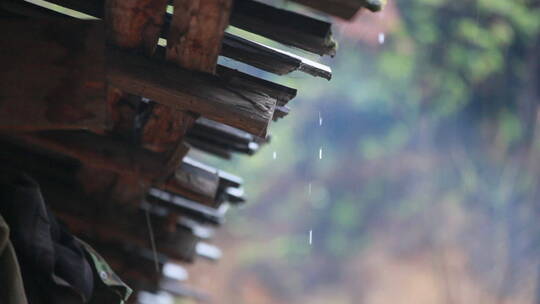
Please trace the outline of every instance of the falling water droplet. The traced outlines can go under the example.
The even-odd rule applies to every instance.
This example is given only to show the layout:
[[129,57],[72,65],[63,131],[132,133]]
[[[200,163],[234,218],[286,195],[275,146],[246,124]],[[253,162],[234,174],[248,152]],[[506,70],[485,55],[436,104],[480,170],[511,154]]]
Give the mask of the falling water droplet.
[[312,185],[310,182],[308,185],[308,194],[311,195],[312,191]]
[[319,126],[322,126],[323,120],[320,110],[319,112]]
[[378,40],[379,44],[383,44],[385,41],[385,34],[383,33],[379,33],[378,36]]
[[277,153],[275,150],[273,153],[273,158],[274,160],[277,159]]
[[313,235],[312,230],[309,230],[309,245],[312,245],[312,237]]
[[322,146],[319,150],[319,159],[322,159]]

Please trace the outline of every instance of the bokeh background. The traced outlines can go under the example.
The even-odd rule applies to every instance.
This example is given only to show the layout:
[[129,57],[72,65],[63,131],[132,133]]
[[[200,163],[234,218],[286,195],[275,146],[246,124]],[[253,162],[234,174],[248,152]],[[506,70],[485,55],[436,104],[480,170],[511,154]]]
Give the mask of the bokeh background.
[[[291,115],[271,126],[272,141],[253,157],[237,157],[232,163],[193,155],[226,170],[244,177],[249,202],[243,208],[231,211],[215,242],[224,250],[224,258],[217,264],[201,261],[190,267],[190,285],[209,291],[215,303],[236,304],[304,304],[485,303],[540,304],[540,194],[540,0],[390,0],[382,14],[361,13],[349,24],[335,19],[334,31],[340,46],[336,57],[321,59],[334,69],[334,77],[331,82],[297,74],[279,78],[257,71],[258,75],[299,89],[299,96],[291,102]],[[241,69],[247,68],[223,59],[221,63]],[[274,5],[287,8],[293,4],[275,0]]]

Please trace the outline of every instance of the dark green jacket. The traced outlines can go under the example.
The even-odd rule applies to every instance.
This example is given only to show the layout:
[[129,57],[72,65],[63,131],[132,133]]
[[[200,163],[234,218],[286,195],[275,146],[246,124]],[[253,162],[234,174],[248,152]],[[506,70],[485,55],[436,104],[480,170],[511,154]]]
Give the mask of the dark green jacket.
[[0,303],[15,304],[80,304],[87,303],[114,304],[123,303],[131,293],[130,289],[118,278],[103,259],[87,244],[72,236],[63,225],[59,223],[47,207],[39,186],[34,180],[23,174],[0,176]]

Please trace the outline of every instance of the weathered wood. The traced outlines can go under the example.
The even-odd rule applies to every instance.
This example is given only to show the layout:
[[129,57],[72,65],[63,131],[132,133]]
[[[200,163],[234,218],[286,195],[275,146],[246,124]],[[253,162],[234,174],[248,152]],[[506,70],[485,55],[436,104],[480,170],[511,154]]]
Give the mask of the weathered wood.
[[324,65],[288,52],[267,46],[263,44],[251,41],[226,32],[223,42],[221,55],[235,60],[240,61],[266,71],[279,75],[285,75],[295,71],[300,71],[316,77],[321,77],[330,80],[332,76],[332,72],[330,67]]
[[[168,25],[170,29],[167,44],[166,59],[186,69],[210,73],[214,73],[223,34],[229,18],[231,0],[175,0],[174,5],[175,13],[172,17],[172,22]],[[181,160],[187,151],[184,147],[182,140],[186,132],[193,124],[198,115],[178,110],[166,105],[159,104],[154,107],[151,118],[144,127],[142,141],[145,145],[165,151],[173,149],[170,160]],[[175,162],[171,161],[171,165],[176,166]]]
[[77,159],[89,166],[104,169],[125,175],[135,175],[150,181],[158,178],[163,174],[164,160],[156,154],[133,145],[128,144],[109,137],[97,135],[92,133],[80,131],[50,131],[52,132],[29,133],[23,133],[11,134],[6,138],[10,138],[14,142],[35,148],[41,148],[47,150]]
[[189,147],[197,149],[200,151],[205,152],[224,159],[228,160],[232,159],[232,151],[226,148],[224,148],[204,140],[188,135],[184,140],[191,146]]
[[186,197],[209,206],[214,207],[216,203],[216,196],[219,185],[220,179],[217,171],[204,170],[187,162],[182,162],[178,169],[175,171],[174,175],[167,179],[162,187],[166,190],[180,194]]
[[167,209],[187,215],[197,221],[204,224],[221,225],[224,221],[224,216],[227,210],[226,208],[221,208],[215,209],[198,203],[173,193],[156,188],[151,188],[148,193],[147,198],[148,202],[156,205],[166,207]]
[[170,152],[179,145],[186,132],[194,122],[196,118],[194,114],[183,112],[164,105],[154,104],[149,118],[143,128],[141,136],[141,144],[146,148],[156,152]]
[[186,139],[190,144],[199,149],[216,155],[223,158],[229,159],[232,152],[246,153],[251,155],[257,151],[259,147],[259,144],[255,142],[255,137],[248,133],[232,127],[203,118],[200,118],[195,124],[193,128],[188,133]]
[[383,7],[386,1],[382,0],[291,0],[293,1],[315,9],[325,13],[339,17],[347,20],[352,19],[363,6],[373,12],[380,11]]
[[248,144],[251,142],[253,142],[255,137],[251,134],[236,128],[217,122],[201,117],[196,122],[194,126],[189,132],[197,132],[197,134],[203,133],[215,135],[216,138],[221,138],[228,141]]
[[98,132],[105,128],[105,80],[104,33],[103,24],[98,21],[54,20],[34,20],[30,22],[24,19],[2,19],[0,23],[3,33],[0,43],[0,64],[3,70],[0,76],[0,130],[25,131],[60,129],[86,129]]
[[107,38],[110,43],[121,48],[136,49],[142,49],[148,54],[152,54],[157,44],[158,39],[164,20],[165,11],[166,11],[167,0],[105,0],[105,19],[107,27]]
[[286,86],[282,85],[260,78],[220,65],[217,68],[217,75],[229,84],[239,88],[244,88],[247,90],[260,92],[277,99],[277,105],[282,106],[286,104],[297,95],[297,90]]
[[251,0],[236,0],[230,22],[234,26],[261,35],[284,44],[296,47],[321,55],[327,55],[334,56],[336,51],[336,42],[332,39],[331,27],[330,23],[322,21],[294,12],[281,9],[262,3]]
[[226,159],[230,159],[233,153],[241,153],[245,154],[252,155],[258,150],[259,146],[255,143],[244,144],[234,143],[227,142],[222,140],[218,141],[216,137],[212,136],[202,135],[198,135],[194,132],[190,132],[186,137],[187,142],[194,147],[207,152],[214,154],[218,156]]
[[214,73],[223,38],[224,31],[228,24],[231,7],[231,0],[174,0],[174,13],[171,20],[169,33],[167,37],[167,60],[175,62],[184,68],[194,70],[210,73]]
[[[332,71],[329,67],[291,53],[277,49],[236,36],[229,33],[224,34],[220,54],[227,57],[237,60],[261,69],[279,75],[284,75],[296,71],[304,72],[314,76],[330,79]],[[103,17],[103,11],[98,9],[99,5],[90,5],[90,3],[97,3],[100,1],[91,1],[69,0],[62,4],[74,9],[99,18]],[[174,36],[183,29],[182,25],[174,25],[173,36],[169,35],[171,23],[177,22],[172,14],[168,14],[162,30],[162,37],[168,39],[168,47],[174,50],[175,53],[185,53],[189,50],[182,49],[178,50],[178,46],[171,46],[172,41],[175,40]],[[197,41],[192,40],[189,44],[199,52],[203,51],[206,58],[213,58],[203,46],[205,44],[199,44],[200,41],[211,41],[211,39],[197,39]],[[181,10],[177,10],[177,14],[181,14],[188,15],[192,14],[195,1],[188,1],[190,6]],[[184,66],[188,68],[193,65],[201,67],[203,64],[195,60],[185,62]],[[61,0],[53,0],[49,2],[60,3],[65,2]],[[202,35],[194,37],[197,38],[202,37]],[[180,39],[187,39],[181,36]],[[191,36],[195,36],[192,32]]]
[[212,167],[204,164],[189,157],[185,157],[183,162],[192,167],[198,170],[205,171],[211,174],[218,174],[220,181],[220,186],[233,187],[239,187],[243,184],[243,180],[239,177],[227,172]]
[[216,76],[175,67],[169,64],[116,50],[111,50],[108,54],[108,81],[114,86],[132,94],[142,96],[177,109],[195,112],[217,121],[239,128],[259,136],[266,136],[268,125],[273,115],[276,99],[259,92],[236,86]]

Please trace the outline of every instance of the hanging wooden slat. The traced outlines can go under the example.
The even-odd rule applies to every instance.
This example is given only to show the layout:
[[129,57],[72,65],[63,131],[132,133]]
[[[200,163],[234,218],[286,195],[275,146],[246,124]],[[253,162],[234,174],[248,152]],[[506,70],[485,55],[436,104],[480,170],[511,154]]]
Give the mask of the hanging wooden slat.
[[25,19],[1,19],[0,23],[3,33],[0,42],[0,64],[3,70],[0,76],[0,130],[27,131],[58,129],[85,129],[100,132],[105,128],[105,82],[104,31],[103,24],[98,21],[49,20],[41,19],[29,22]]
[[169,64],[116,50],[111,50],[108,54],[108,80],[111,85],[131,94],[142,96],[177,109],[191,111],[201,114],[209,118],[244,130],[259,136],[265,136],[277,101],[273,98],[264,94],[231,84],[218,77],[203,73],[191,71],[172,66]]
[[323,21],[294,12],[281,9],[262,3],[251,0],[236,0],[230,22],[232,25],[253,33],[261,35],[284,44],[300,48],[316,54],[334,56],[336,51],[337,43],[333,40],[331,30],[331,24]]
[[316,77],[321,77],[330,80],[332,76],[332,72],[330,67],[321,64],[285,51],[270,47],[263,44],[251,41],[226,32],[223,42],[221,55],[250,65],[269,72],[279,75],[283,75],[288,74],[294,71],[298,71],[306,73]]

